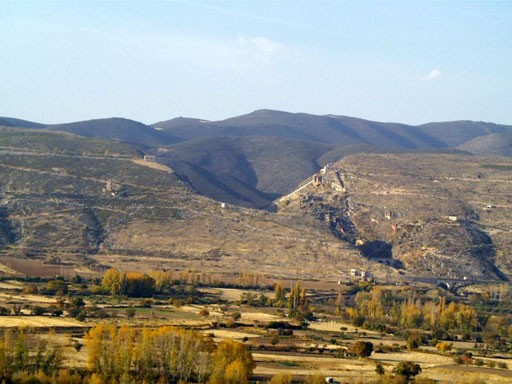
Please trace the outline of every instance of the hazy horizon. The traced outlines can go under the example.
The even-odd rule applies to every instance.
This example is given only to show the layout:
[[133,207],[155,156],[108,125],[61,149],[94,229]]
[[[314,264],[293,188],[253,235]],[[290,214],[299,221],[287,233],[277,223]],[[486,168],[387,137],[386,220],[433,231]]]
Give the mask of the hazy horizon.
[[154,121],[146,121],[128,118],[125,116],[102,116],[98,117],[94,116],[86,119],[49,122],[33,120],[18,116],[14,116],[3,114],[0,117],[19,119],[46,125],[54,125],[71,123],[85,121],[111,119],[126,119],[138,122],[149,126],[157,123],[179,118],[183,118],[198,119],[207,122],[216,122],[231,118],[246,115],[261,110],[270,110],[280,112],[296,114],[304,114],[322,116],[340,116],[353,118],[384,123],[394,123],[405,124],[413,126],[418,126],[431,123],[437,123],[461,121],[470,121],[492,123],[499,125],[512,125],[512,124],[495,121],[490,121],[465,119],[441,120],[434,120],[415,123],[407,123],[402,121],[380,120],[366,118],[363,116],[352,116],[344,114],[330,113],[315,114],[305,111],[300,111],[292,112],[294,111],[277,110],[269,108],[262,108],[260,109],[255,109],[239,115],[227,116],[216,120],[204,119],[199,116],[174,116]]

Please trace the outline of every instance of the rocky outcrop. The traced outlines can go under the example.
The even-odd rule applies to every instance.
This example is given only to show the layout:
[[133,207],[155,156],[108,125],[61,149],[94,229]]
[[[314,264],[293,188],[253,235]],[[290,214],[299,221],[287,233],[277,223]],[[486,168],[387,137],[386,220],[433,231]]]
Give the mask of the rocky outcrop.
[[[503,255],[512,248],[512,231],[508,229],[509,241],[505,240],[504,231],[512,225],[512,204],[504,191],[512,186],[512,176],[503,165],[496,167],[481,164],[482,160],[467,156],[426,155],[362,155],[350,156],[313,176],[313,183],[280,210],[300,210],[305,214],[327,222],[335,236],[357,246],[363,256],[400,268],[405,268],[409,274],[425,276],[443,276],[456,278],[471,277],[477,279],[497,279],[506,280],[512,273]],[[492,214],[501,223],[500,232],[493,228],[497,223],[491,219]],[[500,212],[494,207],[500,207]]]

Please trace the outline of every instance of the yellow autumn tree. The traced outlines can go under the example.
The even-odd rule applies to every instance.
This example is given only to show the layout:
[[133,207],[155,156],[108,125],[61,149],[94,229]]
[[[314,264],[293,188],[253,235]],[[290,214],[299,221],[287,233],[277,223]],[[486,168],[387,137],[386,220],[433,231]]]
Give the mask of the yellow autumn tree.
[[107,326],[99,325],[89,331],[85,338],[89,350],[88,363],[89,370],[94,374],[95,380],[102,383],[155,382],[159,381],[168,382],[194,382],[205,383],[211,371],[211,356],[214,348],[211,339],[197,332],[174,327],[163,327],[156,329]]
[[[217,348],[212,357],[212,375],[210,378],[210,384],[217,384],[232,383],[225,380],[232,380],[226,376],[228,367],[229,367],[229,375],[244,374],[247,380],[252,374],[255,364],[252,354],[246,348],[242,343],[237,342],[230,340],[222,340],[217,347]],[[237,362],[236,365],[232,363]]]
[[112,295],[119,295],[123,293],[125,288],[125,275],[121,272],[116,269],[110,269],[105,272],[102,282],[102,287]]
[[136,272],[128,273],[121,272],[115,269],[110,269],[105,274],[102,281],[102,287],[112,295],[126,295],[130,297],[151,297],[155,291],[155,280],[151,277],[149,275]]
[[224,384],[247,384],[249,375],[248,374],[247,368],[241,360],[235,360],[228,365],[225,370],[224,377]]
[[133,354],[136,337],[136,333],[134,329],[130,327],[125,327],[119,328],[112,325],[99,325],[90,330],[85,336],[85,340],[89,350],[87,364],[90,371],[96,374],[103,380],[107,382],[114,380],[118,380],[126,373],[130,373],[132,365]]

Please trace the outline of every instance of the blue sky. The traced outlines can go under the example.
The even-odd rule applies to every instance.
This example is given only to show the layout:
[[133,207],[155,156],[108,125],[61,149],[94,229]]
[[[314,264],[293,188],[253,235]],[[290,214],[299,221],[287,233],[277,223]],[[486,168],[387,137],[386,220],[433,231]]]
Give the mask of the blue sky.
[[0,0],[0,115],[51,123],[120,116],[148,123],[180,116],[220,119],[264,108],[321,114],[340,114],[376,120],[418,124],[431,121],[466,119],[512,124],[512,1],[325,1],[245,0],[229,1],[40,1]]

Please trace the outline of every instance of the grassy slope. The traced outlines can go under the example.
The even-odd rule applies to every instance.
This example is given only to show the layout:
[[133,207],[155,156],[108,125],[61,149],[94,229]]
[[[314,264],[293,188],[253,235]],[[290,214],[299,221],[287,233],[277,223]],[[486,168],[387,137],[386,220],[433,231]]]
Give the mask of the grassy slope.
[[140,157],[143,155],[131,146],[104,139],[90,139],[84,138],[67,133],[13,128],[0,127],[0,148],[23,151],[33,151],[41,153],[70,154],[76,155],[97,156],[127,157],[132,158]]

